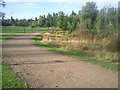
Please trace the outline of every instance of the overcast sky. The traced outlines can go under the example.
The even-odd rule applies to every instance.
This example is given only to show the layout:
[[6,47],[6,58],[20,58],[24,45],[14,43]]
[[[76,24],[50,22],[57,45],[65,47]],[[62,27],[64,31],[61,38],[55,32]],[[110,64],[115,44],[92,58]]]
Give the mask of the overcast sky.
[[5,0],[6,4],[6,8],[5,6],[4,11],[6,14],[6,16],[4,17],[9,18],[12,16],[15,18],[21,19],[25,18],[28,19],[33,17],[34,20],[34,17],[39,17],[39,15],[47,15],[48,13],[52,13],[51,14],[55,12],[56,13],[60,11],[62,11],[66,13],[67,14],[71,14],[72,11],[75,11],[77,14],[78,12],[81,8],[81,7],[85,5],[85,2],[89,1],[93,1],[96,2],[96,3],[98,7],[98,9],[100,9],[107,5],[107,6],[110,5],[111,5],[116,8],[118,7],[118,4],[119,0]]

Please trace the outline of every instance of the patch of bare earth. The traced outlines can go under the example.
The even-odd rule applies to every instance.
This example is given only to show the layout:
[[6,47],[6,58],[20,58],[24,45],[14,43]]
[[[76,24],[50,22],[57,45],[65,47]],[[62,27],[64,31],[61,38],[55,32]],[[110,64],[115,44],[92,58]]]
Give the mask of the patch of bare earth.
[[33,34],[29,34],[22,36],[20,36],[5,42],[4,44],[3,42],[3,57],[5,60],[5,62],[4,63],[8,65],[18,76],[21,80],[27,83],[28,83],[29,87],[36,88],[117,88],[118,86],[118,73],[119,72],[106,69],[97,65],[96,65],[86,62],[78,60],[75,59],[70,57],[59,54],[57,54],[51,51],[49,51],[41,47],[37,47],[33,45],[32,44],[30,39],[39,33],[31,33]]

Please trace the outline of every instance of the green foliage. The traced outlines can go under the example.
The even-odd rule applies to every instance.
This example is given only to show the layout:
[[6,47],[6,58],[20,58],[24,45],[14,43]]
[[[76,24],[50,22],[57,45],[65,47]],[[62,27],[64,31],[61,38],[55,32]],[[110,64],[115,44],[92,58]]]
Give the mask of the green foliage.
[[97,17],[96,28],[98,30],[103,31],[101,32],[106,31],[112,31],[110,30],[114,31],[112,30],[117,30],[117,24],[118,24],[117,20],[118,16],[117,13],[117,9],[116,9],[112,7],[106,7],[108,8],[104,7],[103,10],[102,8]]
[[63,30],[67,30],[68,18],[69,17],[65,16],[64,17],[61,23],[61,27]]
[[66,15],[64,12],[60,11],[61,12],[50,14],[49,12],[47,16],[43,15],[44,16],[40,15],[38,19],[35,16],[35,19],[31,19],[33,18],[26,20],[27,19],[23,19],[17,20],[19,19],[14,19],[12,16],[11,19],[4,19],[3,17],[2,24],[4,26],[31,26],[32,28],[37,27],[58,27],[64,30],[68,30],[70,33],[74,31],[75,30],[77,26],[82,24],[84,25],[84,29],[88,30],[90,33],[97,34],[97,33],[107,31],[107,32],[115,30],[117,30],[117,29],[120,25],[118,25],[118,21],[119,21],[118,17],[120,16],[118,12],[119,9],[115,8],[111,6],[105,6],[100,10],[97,9],[97,6],[95,2],[86,2],[86,5],[82,7],[82,9],[77,13],[76,14],[73,10],[70,15]]
[[96,28],[99,30],[104,30],[105,29],[107,24],[106,21],[106,14],[104,10],[101,10],[99,13],[98,17],[97,18]]
[[97,8],[96,3],[92,2],[86,2],[86,6],[83,6],[82,11],[82,17],[85,22],[85,24],[86,28],[90,30],[94,28],[96,20],[96,19],[98,12]]
[[[44,17],[43,16],[39,16],[38,23],[37,21],[38,25],[38,26],[42,27],[44,23]],[[37,25],[36,24],[36,26],[37,26]]]
[[73,27],[69,21],[67,27],[67,30],[68,28],[69,32],[72,32],[73,28]]

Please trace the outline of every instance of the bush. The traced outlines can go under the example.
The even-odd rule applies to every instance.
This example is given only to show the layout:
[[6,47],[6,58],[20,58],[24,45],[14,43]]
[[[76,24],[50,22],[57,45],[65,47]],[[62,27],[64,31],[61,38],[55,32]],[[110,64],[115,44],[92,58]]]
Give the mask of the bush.
[[118,52],[120,49],[119,45],[120,47],[120,39],[117,37],[112,38],[111,36],[111,39],[108,45],[107,44],[107,49],[110,51],[114,52]]

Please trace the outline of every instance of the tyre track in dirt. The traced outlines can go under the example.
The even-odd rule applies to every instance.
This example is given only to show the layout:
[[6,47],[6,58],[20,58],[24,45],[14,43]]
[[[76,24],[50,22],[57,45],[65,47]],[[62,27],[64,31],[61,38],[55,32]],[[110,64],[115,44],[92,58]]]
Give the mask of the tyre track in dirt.
[[3,46],[2,48],[3,58],[5,61],[4,63],[10,67],[18,76],[22,81],[27,83],[28,84],[30,88],[117,88],[118,86],[118,72],[116,71],[109,70],[97,65],[91,64],[91,63],[78,60],[75,59],[68,56],[63,55],[55,53],[51,51],[49,51],[41,47],[34,46],[31,42],[31,38],[40,33],[38,31],[37,33],[25,34],[27,35],[20,36],[13,39],[7,41],[2,44]]

